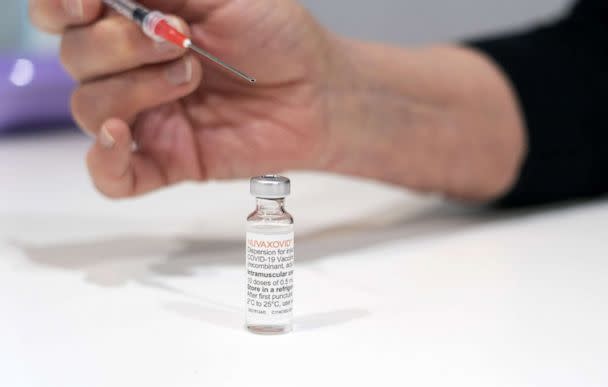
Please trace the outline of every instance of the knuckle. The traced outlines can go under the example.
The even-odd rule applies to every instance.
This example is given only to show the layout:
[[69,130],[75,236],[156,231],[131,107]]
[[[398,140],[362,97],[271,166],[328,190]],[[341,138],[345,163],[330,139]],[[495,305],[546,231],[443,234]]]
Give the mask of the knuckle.
[[72,93],[70,102],[72,112],[74,116],[78,119],[81,116],[83,104],[83,94],[82,87],[79,87]]
[[87,169],[92,180],[95,181],[94,159],[95,158],[94,153],[94,147],[90,149],[85,158]]
[[28,14],[29,18],[33,24],[37,27],[41,27],[39,25],[39,21],[37,13],[38,7],[37,1],[35,0],[30,0],[28,4]]
[[69,74],[74,78],[78,79],[76,68],[76,64],[77,58],[74,54],[74,41],[72,33],[66,33],[62,38],[60,42],[59,53],[59,58],[62,65]]
[[97,178],[91,173],[92,180],[95,187],[98,192],[104,196],[110,199],[114,200],[123,199],[129,197],[130,195],[121,189],[111,188],[105,185]]
[[28,5],[28,15],[30,20],[35,27],[46,32],[57,32],[50,28],[47,21],[48,18],[42,14],[42,8],[38,1],[34,0],[31,0]]
[[90,109],[90,98],[87,92],[87,86],[85,85],[77,88],[72,94],[70,101],[70,103],[72,114],[78,125],[86,132],[90,134],[94,133],[93,128],[90,127],[89,123],[90,119],[89,115]]
[[112,42],[112,51],[114,58],[120,61],[131,63],[144,53],[145,45],[146,42],[142,39],[142,34],[138,27],[133,23],[123,18],[110,18],[107,22],[100,26],[99,36],[99,40]]
[[102,178],[96,158],[95,151],[95,147],[89,151],[89,152],[86,158],[86,163],[92,183],[96,190],[102,195],[110,199],[116,200],[126,198],[133,195],[127,191],[126,187],[121,184],[116,185],[109,182]]
[[109,187],[103,187],[99,182],[95,182],[95,186],[98,192],[99,192],[106,197],[110,199],[115,200],[122,199],[128,197],[129,195],[121,190],[113,189],[107,188]]
[[68,52],[78,57],[85,55],[95,58],[96,67],[100,70],[109,69],[127,68],[137,63],[138,58],[142,52],[142,44],[138,35],[139,31],[135,24],[124,18],[114,17],[110,17],[102,20],[89,27],[83,28],[74,37],[66,36],[66,44]]
[[144,38],[143,40],[140,31],[135,29],[131,24],[130,26],[121,29],[121,36],[119,40],[122,44],[121,50],[122,54],[126,57],[134,58],[138,58],[146,53],[146,46],[150,44]]

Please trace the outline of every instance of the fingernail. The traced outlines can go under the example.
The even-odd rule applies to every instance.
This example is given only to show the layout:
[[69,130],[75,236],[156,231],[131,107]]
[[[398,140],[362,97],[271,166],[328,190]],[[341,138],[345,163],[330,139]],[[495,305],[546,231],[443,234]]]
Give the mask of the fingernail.
[[103,126],[99,134],[99,141],[101,145],[105,148],[109,149],[113,147],[116,143],[115,140],[109,132],[105,126]]
[[167,80],[173,85],[178,86],[190,82],[192,78],[192,66],[191,62],[189,58],[186,58],[172,64],[167,68],[166,73]]
[[71,16],[78,19],[82,19],[83,17],[83,5],[82,0],[62,0],[65,11]]

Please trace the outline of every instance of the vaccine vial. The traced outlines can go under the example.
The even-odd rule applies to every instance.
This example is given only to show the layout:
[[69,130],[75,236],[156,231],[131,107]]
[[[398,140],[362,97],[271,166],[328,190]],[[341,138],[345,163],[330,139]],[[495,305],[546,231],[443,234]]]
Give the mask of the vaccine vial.
[[277,334],[286,333],[292,330],[294,250],[294,222],[292,217],[285,209],[285,199],[290,193],[290,180],[285,177],[272,175],[251,178],[250,186],[251,194],[256,197],[256,210],[247,218],[246,254],[247,289],[246,294],[246,326],[249,331],[259,334]]

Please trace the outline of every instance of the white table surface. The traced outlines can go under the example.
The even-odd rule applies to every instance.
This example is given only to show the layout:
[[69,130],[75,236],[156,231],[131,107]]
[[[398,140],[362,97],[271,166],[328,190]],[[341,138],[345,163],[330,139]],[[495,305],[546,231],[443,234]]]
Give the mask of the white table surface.
[[105,200],[92,189],[82,161],[89,139],[69,131],[0,139],[0,387],[171,386],[548,386],[608,386],[608,200],[511,213],[497,213],[448,205],[435,198],[422,198],[378,184],[319,174],[291,173],[295,191],[287,205],[297,220],[296,329],[292,334],[273,337],[256,336],[243,330],[244,219],[253,206],[246,181],[183,186],[136,200],[117,202]]

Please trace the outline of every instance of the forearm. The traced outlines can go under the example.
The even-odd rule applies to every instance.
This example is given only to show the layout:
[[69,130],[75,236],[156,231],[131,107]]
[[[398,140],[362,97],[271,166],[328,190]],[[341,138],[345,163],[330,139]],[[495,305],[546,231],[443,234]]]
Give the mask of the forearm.
[[515,182],[525,151],[524,130],[516,99],[507,81],[492,63],[480,55],[470,50],[453,46],[406,49],[336,39],[332,65],[334,70],[330,88],[329,124],[331,136],[328,147],[326,168],[331,171],[373,178],[418,190],[437,192],[461,199],[479,201],[493,200],[506,192]]
[[608,2],[601,0],[582,0],[562,19],[527,31],[480,41],[472,44],[492,58],[503,70],[515,87],[526,122],[529,150],[515,186],[498,204],[507,207],[537,204],[580,198],[594,197],[608,193],[608,153],[605,148],[608,143],[608,133],[605,115],[608,93],[608,53],[606,49],[608,42]]

